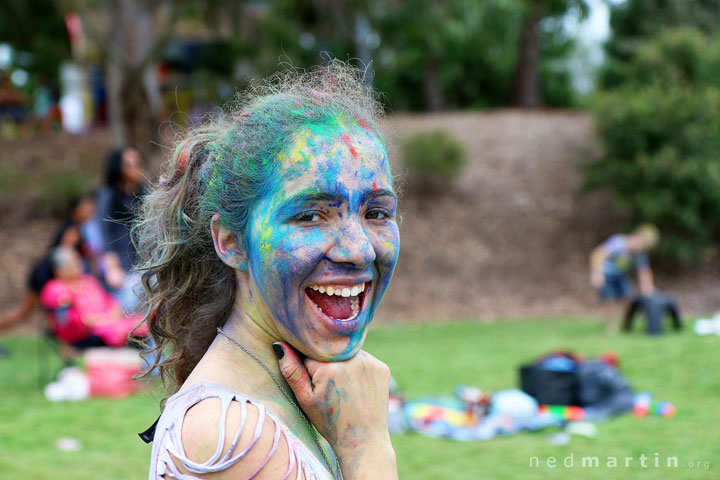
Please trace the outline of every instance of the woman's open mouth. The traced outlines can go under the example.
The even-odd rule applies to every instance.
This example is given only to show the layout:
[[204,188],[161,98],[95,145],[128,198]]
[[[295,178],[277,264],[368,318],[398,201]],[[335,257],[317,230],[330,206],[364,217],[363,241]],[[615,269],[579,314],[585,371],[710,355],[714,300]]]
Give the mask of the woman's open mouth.
[[305,289],[306,296],[314,308],[325,320],[330,322],[333,330],[342,331],[354,330],[358,326],[355,321],[363,309],[367,295],[370,290],[371,282],[364,282],[354,285],[311,285]]

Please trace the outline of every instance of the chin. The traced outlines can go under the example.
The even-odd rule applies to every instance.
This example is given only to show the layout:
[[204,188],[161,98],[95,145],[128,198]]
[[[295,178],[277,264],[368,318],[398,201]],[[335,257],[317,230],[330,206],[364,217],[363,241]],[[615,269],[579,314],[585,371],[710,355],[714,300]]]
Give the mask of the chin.
[[322,345],[303,344],[301,348],[295,348],[305,356],[318,361],[327,362],[336,362],[348,360],[354,357],[361,350],[365,337],[366,329],[363,329],[349,336],[344,336]]
[[306,356],[315,360],[326,362],[344,361],[353,358],[361,349],[372,317],[374,296],[372,288],[373,283],[370,279],[366,281],[335,283],[313,284],[305,288],[301,307],[304,311],[304,323],[307,322],[309,336],[305,338],[296,338],[300,352]]
[[331,357],[326,361],[335,362],[344,361],[352,358],[357,355],[363,345],[359,345],[350,351],[346,352],[342,352],[339,354]]

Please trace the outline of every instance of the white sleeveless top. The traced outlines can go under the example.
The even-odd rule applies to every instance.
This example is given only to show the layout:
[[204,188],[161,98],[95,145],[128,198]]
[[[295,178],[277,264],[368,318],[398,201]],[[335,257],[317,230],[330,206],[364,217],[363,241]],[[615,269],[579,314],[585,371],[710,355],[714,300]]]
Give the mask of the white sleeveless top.
[[[247,480],[254,478],[262,469],[275,453],[282,435],[289,446],[289,468],[279,480],[289,480],[290,473],[298,465],[296,479],[300,479],[303,473],[306,480],[334,480],[325,465],[289,430],[287,426],[258,401],[214,383],[200,382],[180,391],[168,399],[155,431],[149,476],[149,480],[162,480],[163,476],[180,480],[199,480],[203,474],[219,472],[228,468],[240,461],[254,446],[259,438],[265,421],[270,420],[274,425],[274,437],[272,447],[265,458]],[[186,457],[181,438],[182,424],[185,414],[189,408],[207,398],[219,398],[222,406],[217,450],[211,458],[202,463],[194,462]],[[245,449],[232,456],[246,423],[248,403],[257,408],[259,417],[255,427],[253,440]],[[241,422],[232,443],[225,448],[225,419],[232,401],[237,401],[241,407]],[[179,471],[172,457],[182,464],[185,469],[194,475],[184,474]]]

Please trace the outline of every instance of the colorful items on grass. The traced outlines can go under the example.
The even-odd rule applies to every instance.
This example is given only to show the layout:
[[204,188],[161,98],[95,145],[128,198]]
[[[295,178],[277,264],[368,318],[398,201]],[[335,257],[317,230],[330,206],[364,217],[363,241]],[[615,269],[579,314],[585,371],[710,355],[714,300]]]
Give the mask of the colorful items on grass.
[[416,400],[408,401],[398,407],[398,402],[391,397],[390,417],[391,433],[398,433],[408,429],[432,437],[445,437],[460,441],[487,439],[500,435],[512,434],[522,430],[536,430],[549,426],[560,426],[565,422],[556,418],[538,416],[538,403],[530,396],[519,390],[505,390],[497,392],[491,397],[486,393],[472,387],[458,386],[454,397],[428,397]]
[[[499,391],[492,395],[476,388],[462,385],[458,386],[453,397],[427,397],[415,400],[406,401],[396,385],[391,389],[389,422],[391,433],[399,433],[409,430],[433,437],[442,437],[460,441],[481,440],[516,433],[523,430],[533,431],[552,426],[559,427],[584,424],[586,420],[593,418],[584,407],[569,405],[539,405],[534,398],[519,390],[512,389]],[[675,407],[669,402],[653,402],[652,397],[649,393],[645,392],[637,396],[633,414],[637,417],[644,417],[651,411],[667,419],[675,415]]]
[[667,401],[654,401],[651,393],[647,392],[642,392],[636,396],[635,403],[632,410],[634,416],[638,418],[646,417],[648,413],[652,412],[664,418],[670,418],[674,417],[676,413],[676,409],[674,405]]
[[538,414],[541,417],[547,417],[559,420],[574,421],[584,420],[587,415],[584,408],[577,406],[555,405],[539,405]]

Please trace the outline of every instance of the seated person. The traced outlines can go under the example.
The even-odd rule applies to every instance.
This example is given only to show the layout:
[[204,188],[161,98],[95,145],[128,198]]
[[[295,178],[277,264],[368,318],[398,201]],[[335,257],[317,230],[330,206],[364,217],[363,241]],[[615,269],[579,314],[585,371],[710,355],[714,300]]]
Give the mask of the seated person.
[[[631,270],[637,270],[639,291],[642,295],[649,296],[654,292],[654,281],[648,258],[646,253],[659,243],[659,232],[653,224],[643,224],[630,234],[617,234],[610,237],[604,242],[593,250],[590,256],[591,284],[597,289],[601,300],[607,303],[608,300],[626,310],[628,302],[635,293],[630,276]],[[612,333],[618,328],[614,321],[608,324],[608,330]]]
[[57,247],[69,247],[75,250],[82,257],[84,271],[92,270],[95,262],[95,253],[86,236],[84,227],[94,214],[95,210],[95,199],[93,194],[88,193],[72,200],[67,218],[54,236],[47,253],[33,266],[28,276],[27,287],[18,304],[0,315],[0,331],[8,328],[25,320],[35,309],[39,302],[39,295],[43,288],[53,277],[50,259],[50,251]]
[[80,256],[72,248],[60,247],[53,250],[50,258],[54,276],[43,288],[40,297],[41,303],[51,311],[50,320],[52,330],[59,339],[78,348],[101,346],[119,347],[127,345],[129,335],[144,337],[149,334],[145,325],[135,329],[142,316],[129,317],[125,315],[116,299],[106,291],[94,277],[83,273]]

